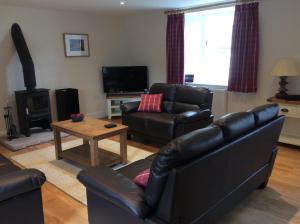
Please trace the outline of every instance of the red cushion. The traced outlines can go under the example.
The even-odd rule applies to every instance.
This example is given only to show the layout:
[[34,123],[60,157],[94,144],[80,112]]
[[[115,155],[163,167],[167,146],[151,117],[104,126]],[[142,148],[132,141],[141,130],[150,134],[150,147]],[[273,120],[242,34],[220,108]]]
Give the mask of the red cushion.
[[150,173],[150,169],[147,169],[143,171],[136,176],[133,180],[133,182],[137,185],[141,187],[146,188],[148,181]]
[[140,112],[161,112],[161,106],[162,98],[163,94],[142,94],[141,97],[141,101],[138,110]]

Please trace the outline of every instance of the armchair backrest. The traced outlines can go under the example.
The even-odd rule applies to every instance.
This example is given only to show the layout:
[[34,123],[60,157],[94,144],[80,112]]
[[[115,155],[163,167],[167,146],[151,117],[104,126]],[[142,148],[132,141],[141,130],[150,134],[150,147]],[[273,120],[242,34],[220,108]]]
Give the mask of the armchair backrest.
[[154,83],[149,90],[151,94],[163,93],[162,111],[175,114],[180,113],[191,110],[207,109],[211,109],[212,103],[213,93],[209,89],[205,88],[199,88],[183,85],[172,84],[158,83]]
[[175,104],[175,111],[176,109],[176,104],[181,103],[179,104],[196,105],[201,109],[210,109],[211,111],[213,97],[213,93],[207,88],[201,87],[195,87],[184,85],[176,85]]
[[152,85],[149,92],[151,94],[157,94],[162,93],[163,95],[162,105],[161,108],[163,112],[172,113],[173,113],[173,107],[175,98],[176,86],[176,85],[161,83],[156,83]]
[[[277,143],[283,123],[284,117],[278,116],[278,105],[265,105],[253,109],[247,112],[235,113],[224,116],[212,125],[206,128],[197,130],[173,140],[166,146],[162,148],[155,159],[152,164],[150,177],[145,193],[145,198],[148,204],[157,211],[155,216],[169,223],[177,223],[179,219],[181,223],[191,223],[195,221],[200,214],[204,214],[209,209],[229,194],[248,178],[256,173],[265,172],[259,177],[268,175],[264,167],[268,166],[273,152],[277,147]],[[262,182],[265,180],[257,180]]]

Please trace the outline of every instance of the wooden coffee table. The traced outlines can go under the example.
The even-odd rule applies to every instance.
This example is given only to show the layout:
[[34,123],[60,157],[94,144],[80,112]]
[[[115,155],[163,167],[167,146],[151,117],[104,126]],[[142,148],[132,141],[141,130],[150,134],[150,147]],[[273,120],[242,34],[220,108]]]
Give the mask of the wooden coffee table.
[[[62,158],[77,162],[86,166],[96,166],[100,164],[108,165],[108,166],[120,163],[127,164],[127,126],[117,124],[117,127],[111,128],[105,128],[104,125],[110,123],[105,121],[87,117],[81,122],[73,122],[70,120],[52,123],[52,126],[54,134],[55,147],[56,159],[62,159]],[[98,148],[98,141],[107,138],[111,137],[116,135],[120,135],[120,155]],[[60,132],[64,132],[78,137],[83,139],[83,145],[62,151],[61,138]]]

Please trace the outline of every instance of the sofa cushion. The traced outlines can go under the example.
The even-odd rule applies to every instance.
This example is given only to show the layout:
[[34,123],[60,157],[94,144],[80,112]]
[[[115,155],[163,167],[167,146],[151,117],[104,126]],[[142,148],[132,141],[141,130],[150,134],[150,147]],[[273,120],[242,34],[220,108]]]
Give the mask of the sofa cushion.
[[160,150],[160,151],[154,159],[151,168],[151,172],[148,184],[145,193],[145,197],[148,205],[155,207],[159,200],[165,184],[169,174],[172,169],[185,164],[200,157],[217,146],[222,144],[224,142],[223,137],[222,130],[217,126],[212,126],[205,128],[196,130],[180,137],[172,141]]
[[161,112],[161,108],[162,96],[164,95],[160,94],[142,94],[141,97],[141,101],[139,105],[138,111],[141,112]]
[[171,84],[160,83],[156,83],[152,85],[149,92],[151,94],[157,94],[162,93],[163,95],[163,101],[174,101],[175,96],[176,86]]
[[205,88],[201,88],[181,85],[177,85],[176,89],[175,100],[177,102],[192,104],[200,106],[206,103],[206,99],[210,93],[209,89]]
[[203,110],[189,111],[179,114],[176,115],[175,120],[176,123],[185,123],[198,122],[204,119],[206,119],[210,118],[211,112],[211,111],[207,109],[208,110]]
[[254,116],[252,113],[248,112],[241,112],[237,113],[233,113],[225,115],[218,120],[213,123],[218,126],[222,129],[225,141],[229,141],[246,133],[251,130],[255,128],[255,121]]
[[138,112],[130,114],[127,117],[127,121],[126,125],[130,126],[130,130],[136,131],[138,132],[142,132],[150,136],[155,137],[159,136],[160,138],[170,140],[173,138],[174,132],[175,119],[175,115],[163,112],[159,113],[147,112],[148,113],[141,112]]
[[148,181],[150,173],[150,168],[147,169],[141,172],[135,177],[134,176],[133,182],[139,186],[143,188],[146,188]]
[[147,120],[146,120],[149,113],[138,112],[134,112],[127,115],[126,120],[126,125],[130,127],[130,130],[137,131],[142,131],[146,130],[146,126]]
[[173,113],[178,114],[189,111],[193,111],[201,109],[199,108],[201,107],[195,104],[190,104],[178,102],[175,102],[173,108]]
[[174,102],[168,101],[163,101],[161,107],[162,112],[173,113],[173,110]]
[[146,130],[147,134],[154,137],[157,136],[160,138],[169,140],[173,139],[175,126],[175,115],[167,113],[149,113],[146,124]]
[[120,173],[125,176],[129,179],[133,179],[135,177],[141,172],[151,167],[152,161],[144,159],[140,160],[139,160],[132,163],[117,170]]
[[279,108],[278,104],[269,104],[265,105],[259,106],[249,110],[248,112],[252,112],[254,114],[256,126],[260,126],[273,119],[277,117],[278,116]]

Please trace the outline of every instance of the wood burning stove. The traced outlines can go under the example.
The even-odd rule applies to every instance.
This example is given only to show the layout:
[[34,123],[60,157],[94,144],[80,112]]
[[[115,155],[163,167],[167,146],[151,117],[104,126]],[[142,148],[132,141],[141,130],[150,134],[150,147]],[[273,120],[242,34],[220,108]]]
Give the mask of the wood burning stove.
[[15,94],[16,99],[19,124],[20,133],[24,134],[26,136],[30,136],[31,132],[30,129],[35,127],[39,127],[45,129],[51,129],[51,111],[49,95],[49,89],[36,89],[30,92],[25,90],[21,91],[16,91]]
[[27,90],[15,91],[16,102],[19,122],[19,128],[21,133],[29,137],[31,133],[30,129],[36,127],[40,127],[44,129],[51,129],[51,111],[49,95],[49,89],[39,89],[35,88],[36,84],[35,71],[34,64],[21,29],[19,25],[15,23],[12,25],[11,32],[12,38],[20,59],[22,65],[23,71],[24,81],[26,89]]

